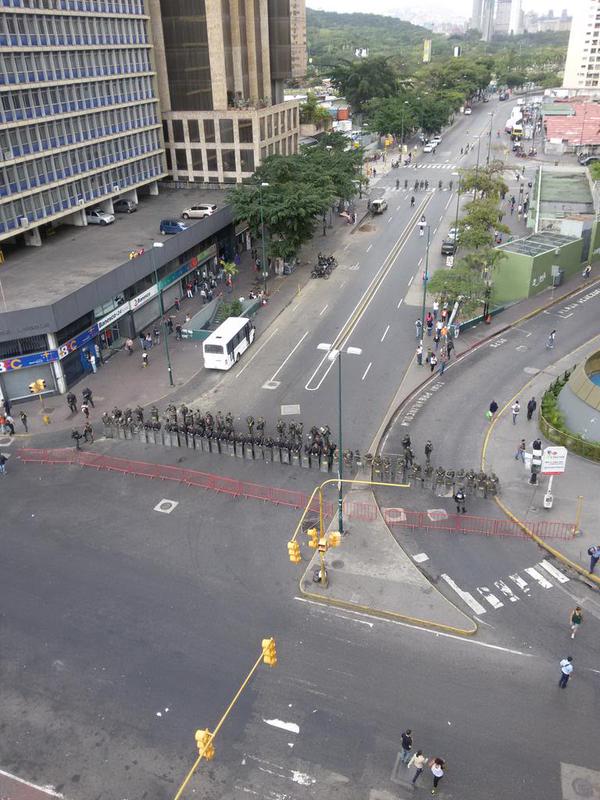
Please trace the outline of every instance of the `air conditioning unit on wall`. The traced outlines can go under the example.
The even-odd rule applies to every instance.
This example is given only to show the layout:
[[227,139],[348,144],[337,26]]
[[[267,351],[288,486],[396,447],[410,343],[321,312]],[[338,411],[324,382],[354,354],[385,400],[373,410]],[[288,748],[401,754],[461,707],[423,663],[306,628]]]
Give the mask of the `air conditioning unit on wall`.
[[20,227],[25,227],[29,225],[29,221],[27,217],[25,216],[19,218],[19,223]]

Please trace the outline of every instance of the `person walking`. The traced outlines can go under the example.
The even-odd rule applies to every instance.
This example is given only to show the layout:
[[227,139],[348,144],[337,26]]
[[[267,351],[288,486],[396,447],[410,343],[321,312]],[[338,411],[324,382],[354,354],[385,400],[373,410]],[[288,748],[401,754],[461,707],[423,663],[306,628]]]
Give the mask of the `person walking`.
[[148,354],[145,350],[142,354],[142,367],[144,368],[148,366],[149,362],[149,356]]
[[417,319],[415,323],[416,338],[417,340],[421,340],[422,336],[421,337],[422,331],[422,324],[421,319]]
[[516,425],[517,419],[520,412],[520,404],[518,398],[513,404],[511,407],[513,425]]
[[438,786],[440,780],[443,778],[445,770],[445,764],[444,760],[438,757],[439,758],[435,758],[431,764],[431,769],[433,780],[433,786],[431,792],[432,795],[436,794],[436,790]]
[[432,307],[434,319],[437,321],[439,310],[439,302],[436,300],[434,300]]
[[91,351],[88,357],[92,370],[92,371],[95,375],[97,372],[97,368],[96,357]]
[[0,474],[4,476],[6,476],[6,469],[7,457],[2,453],[0,453]]
[[430,312],[429,311],[426,319],[426,323],[427,335],[430,336],[432,335],[434,324],[433,318]]
[[78,410],[76,396],[72,392],[68,392],[66,396],[66,400],[71,413],[77,413]]
[[582,610],[580,606],[576,606],[570,613],[570,619],[571,639],[574,639],[577,632],[583,620],[583,614]]
[[86,386],[82,391],[82,397],[84,402],[85,402],[93,408],[95,407],[92,391]]
[[128,353],[130,357],[133,353],[133,348],[134,344],[132,339],[128,337],[125,343],[125,348]]
[[147,350],[151,350],[153,345],[152,335],[148,332],[145,337],[145,341],[146,347]]
[[141,331],[138,336],[139,336],[140,345],[143,351],[146,349],[146,339],[145,335],[143,331]]
[[598,545],[589,547],[587,552],[590,557],[590,567],[589,571],[591,575],[594,571],[596,565],[600,559],[600,545]]
[[455,493],[453,498],[457,508],[457,514],[463,513],[466,513],[466,506],[465,508],[466,498],[465,493],[463,487],[458,487]]
[[81,405],[81,410],[84,415],[87,421],[88,418],[89,420],[89,407],[86,401],[84,400]]
[[448,341],[447,345],[447,349],[448,361],[450,360],[452,351],[454,350],[454,345],[452,339],[449,338]]
[[572,663],[573,659],[570,655],[560,661],[561,675],[559,681],[559,687],[563,689],[566,688],[567,684],[573,673],[574,668]]
[[525,462],[525,458],[526,444],[525,439],[521,439],[515,454],[515,460],[521,459],[524,464]]
[[181,341],[182,339],[182,327],[179,323],[175,325],[175,328],[176,340]]
[[9,434],[11,436],[15,435],[14,420],[11,415],[7,414],[5,418],[5,422],[4,423],[7,428],[8,428]]
[[5,415],[10,415],[11,407],[10,399],[6,398],[2,400],[2,405],[4,412]]
[[527,421],[531,421],[533,415],[537,407],[537,403],[534,396],[527,402]]
[[591,274],[591,266],[589,263],[585,268],[582,274],[582,276],[585,280],[589,279],[589,278]]
[[431,373],[433,373],[438,362],[437,356],[433,353],[432,353],[429,360],[430,368]]
[[421,750],[418,750],[411,758],[408,764],[408,768],[414,767],[416,771],[411,782],[414,786],[423,771],[426,760],[426,756],[422,752]]
[[28,433],[28,417],[25,411],[20,411],[19,415],[20,419],[25,431],[25,433]]
[[433,339],[435,347],[436,353],[437,351],[439,346],[440,340],[440,334],[437,328],[434,336]]
[[94,344],[94,350],[97,362],[98,363],[103,366],[104,366],[105,363],[101,348],[100,347],[96,341]]
[[160,327],[156,323],[153,329],[153,344],[157,346],[160,345]]
[[489,406],[488,413],[488,418],[490,422],[494,419],[495,415],[499,408],[497,403],[494,399],[490,404]]
[[439,376],[443,375],[444,372],[448,361],[447,356],[445,357],[443,353],[440,357],[440,363]]
[[83,430],[83,437],[86,442],[94,443],[94,438],[92,424],[87,420]]
[[413,743],[412,736],[412,730],[408,729],[401,734],[401,748],[402,746],[401,762],[406,766],[408,765],[411,755],[412,747]]
[[420,341],[416,351],[416,355],[417,363],[420,366],[424,365],[423,364],[423,345]]
[[549,349],[553,349],[555,344],[556,332],[556,330],[552,330],[548,336],[548,339],[546,344],[546,348]]

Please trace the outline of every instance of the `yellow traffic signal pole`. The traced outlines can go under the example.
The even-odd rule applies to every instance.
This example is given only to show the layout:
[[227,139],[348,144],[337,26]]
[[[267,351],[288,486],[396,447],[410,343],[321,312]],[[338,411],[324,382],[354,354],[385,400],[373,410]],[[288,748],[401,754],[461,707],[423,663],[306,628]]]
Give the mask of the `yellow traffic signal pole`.
[[[274,652],[274,648],[275,642],[273,636],[270,639],[262,641],[269,643],[267,645],[263,644],[263,648],[260,656],[257,660],[233,698],[214,730],[205,740],[197,758],[178,790],[173,800],[179,800],[182,794],[205,755],[211,748],[213,741],[223,725],[231,711],[261,663],[263,663],[267,649],[270,648],[269,653]],[[275,657],[275,663],[270,665],[274,666],[277,661]]]

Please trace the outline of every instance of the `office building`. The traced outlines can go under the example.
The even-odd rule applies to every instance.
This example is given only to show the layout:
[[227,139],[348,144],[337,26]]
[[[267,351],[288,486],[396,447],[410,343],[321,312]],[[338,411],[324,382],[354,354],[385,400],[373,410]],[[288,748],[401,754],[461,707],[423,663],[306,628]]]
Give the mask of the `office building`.
[[299,105],[297,101],[284,102],[284,81],[304,75],[306,67],[306,28],[304,0],[162,0],[150,0],[150,6],[169,175],[177,182],[235,183],[249,178],[264,158],[273,154],[291,154],[297,152],[299,131]]
[[496,8],[494,26],[494,33],[501,35],[508,35],[510,30],[512,0],[496,0]]
[[555,16],[551,9],[546,15],[540,15],[534,12],[530,11],[524,13],[523,22],[523,30],[530,33],[553,31],[570,31],[572,18],[569,14],[567,9],[563,9],[560,16]]
[[574,9],[563,81],[563,87],[572,90],[585,89],[599,89],[600,82],[600,0],[579,0]]
[[3,0],[0,9],[0,241],[40,245],[45,235],[58,224],[86,225],[86,209],[97,204],[111,212],[113,197],[136,199],[138,190],[157,192],[156,181],[165,174],[157,93],[155,88],[148,14],[141,0]]
[[473,0],[471,17],[470,24],[471,28],[477,30],[481,30],[481,26],[483,5],[483,0]]
[[494,0],[483,0],[481,23],[480,29],[481,31],[481,39],[487,42],[491,41],[494,31],[494,20],[495,4]]
[[516,35],[520,34],[522,31],[523,14],[522,9],[522,0],[512,0],[509,27],[509,34]]

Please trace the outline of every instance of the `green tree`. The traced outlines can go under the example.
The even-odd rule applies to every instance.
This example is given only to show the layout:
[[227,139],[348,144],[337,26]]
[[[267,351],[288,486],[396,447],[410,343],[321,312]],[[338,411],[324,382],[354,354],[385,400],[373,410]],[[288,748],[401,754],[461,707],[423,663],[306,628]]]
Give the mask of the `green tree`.
[[316,95],[312,92],[308,92],[307,98],[306,102],[300,105],[300,123],[313,124],[318,127],[327,128],[331,121],[331,116],[326,108],[319,105]]
[[461,308],[461,315],[468,318],[472,312],[482,305],[486,287],[486,283],[480,274],[466,267],[458,266],[452,269],[438,269],[433,275],[428,285],[428,292],[442,303],[447,301],[451,306],[458,300]]
[[494,198],[485,198],[471,201],[466,207],[466,212],[463,218],[459,221],[460,239],[461,246],[470,249],[480,248],[493,244],[495,231],[506,233],[510,232],[509,228],[499,221],[499,213],[497,203]]
[[415,128],[417,123],[417,118],[409,100],[403,95],[393,97],[378,98],[368,103],[368,116],[370,129],[375,131],[382,135],[389,133],[399,138],[406,138],[407,134]]
[[348,101],[356,112],[363,111],[365,104],[374,97],[390,97],[396,94],[397,86],[397,76],[387,59],[382,57],[361,59],[355,62],[345,61],[335,66],[332,70],[331,75],[332,83]]
[[477,191],[480,196],[497,199],[504,193],[508,192],[508,187],[502,177],[501,172],[504,167],[498,168],[498,165],[502,162],[491,162],[489,166],[485,166],[471,169],[462,170],[460,179],[461,193],[465,193]]

